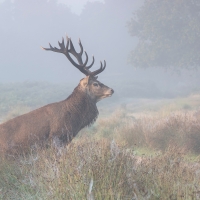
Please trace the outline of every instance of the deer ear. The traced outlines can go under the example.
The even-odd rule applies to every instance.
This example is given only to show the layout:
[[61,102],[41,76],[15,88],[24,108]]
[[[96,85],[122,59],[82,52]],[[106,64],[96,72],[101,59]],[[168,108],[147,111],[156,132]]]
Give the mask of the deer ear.
[[85,76],[87,77],[83,78],[80,82],[83,87],[86,87],[88,85],[90,77],[89,76]]

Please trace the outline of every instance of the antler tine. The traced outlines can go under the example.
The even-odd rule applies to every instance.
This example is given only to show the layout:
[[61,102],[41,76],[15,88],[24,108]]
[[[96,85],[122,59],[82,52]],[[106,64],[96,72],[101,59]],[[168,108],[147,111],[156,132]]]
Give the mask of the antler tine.
[[88,66],[84,67],[89,70],[93,65],[95,61],[94,56],[92,57],[93,59],[92,63]]
[[75,57],[77,54],[77,52],[76,52],[73,44],[71,40],[72,39],[69,39],[69,43],[70,47],[69,52],[73,54]]
[[[69,49],[70,40],[71,39],[67,37],[67,42],[65,50],[66,48],[66,50],[64,54],[65,54],[65,55],[73,65],[86,75],[89,75],[87,71],[84,71],[83,65],[81,65],[83,64],[79,65],[73,60],[69,54],[69,52],[73,54],[77,59],[79,61],[76,55],[75,53],[74,55],[75,50],[73,53],[70,51],[72,49]],[[88,56],[86,54],[86,59],[87,57],[86,62],[88,60]]]
[[92,76],[95,76],[105,70],[106,66],[106,63],[104,59],[104,67],[103,65],[101,61],[100,60],[101,65],[99,69],[91,73]]
[[[79,45],[81,50],[80,51],[78,54],[80,55],[78,56],[82,56],[83,52],[83,48],[80,38],[79,39]],[[93,59],[92,63],[88,66],[87,67],[84,63],[85,68],[88,70],[93,66],[95,60],[93,55],[92,59]],[[86,57],[87,59],[87,53],[85,50]]]
[[58,40],[59,47],[60,45],[61,50],[65,51],[65,49],[64,38],[62,38],[62,42],[60,43]]
[[50,48],[47,48],[41,47],[43,50],[52,51],[60,53],[62,53],[58,48],[54,47],[53,48],[49,42],[49,44]]
[[[84,67],[82,68],[86,67],[88,60],[88,56],[86,51],[85,53],[86,59],[84,63],[83,65],[83,63],[81,54],[80,54],[76,52],[73,44],[70,38],[69,39],[68,48],[67,46],[68,52],[69,52],[73,55],[75,56],[78,61],[80,65],[80,67]],[[70,44],[70,49],[69,47]]]
[[80,49],[79,55],[82,55],[83,53],[83,48],[80,38],[79,39],[79,44],[81,51]]
[[83,65],[84,69],[86,67],[88,60],[88,56],[86,50],[85,53],[86,59]]
[[[78,61],[79,64],[83,66],[81,67],[85,67],[88,61],[88,56],[86,55],[86,60],[84,64],[83,63],[82,58],[82,54],[78,53],[77,53],[71,40],[70,38],[69,40],[69,44],[70,48],[68,50],[71,54],[75,56]],[[81,50],[82,52],[82,47]],[[86,52],[84,53],[86,54]]]

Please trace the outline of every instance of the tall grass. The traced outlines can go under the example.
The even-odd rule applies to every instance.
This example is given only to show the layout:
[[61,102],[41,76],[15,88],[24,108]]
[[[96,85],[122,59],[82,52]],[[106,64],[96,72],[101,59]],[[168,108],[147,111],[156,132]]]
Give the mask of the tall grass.
[[200,183],[199,164],[187,163],[184,158],[184,151],[170,146],[165,152],[155,154],[151,156],[138,156],[134,149],[128,149],[114,141],[110,141],[106,139],[90,139],[86,137],[81,140],[77,140],[72,143],[61,153],[53,147],[46,149],[38,149],[31,154],[22,156],[14,159],[14,158],[7,159],[0,163],[0,199],[18,199],[22,200],[33,199],[67,199],[71,200],[90,199],[96,199],[100,200],[105,199],[113,200],[138,199],[138,200],[147,199],[184,199],[188,200],[193,199],[198,199]]
[[[186,99],[164,100],[145,100],[122,104],[121,108],[110,114],[111,108],[100,111],[103,113],[94,125],[81,131],[71,144],[62,149],[56,149],[53,145],[46,148],[42,148],[35,146],[27,152],[16,152],[15,156],[9,155],[0,155],[0,200],[35,200],[52,199],[59,200],[63,199],[76,200],[84,199],[89,200],[134,200],[170,200],[187,200],[200,199],[200,159],[199,155],[200,151],[200,111],[198,111],[200,99],[200,95],[192,95]],[[18,101],[19,95],[16,100],[19,104],[6,102],[6,100],[0,102],[0,111],[5,120],[12,118],[42,104],[40,100],[32,104],[30,98],[24,106]],[[37,90],[33,84],[33,91]]]
[[167,115],[164,115],[159,112],[155,113],[135,113],[135,115],[128,115],[126,111],[122,110],[117,110],[119,111],[114,112],[111,116],[100,118],[95,125],[88,130],[88,129],[83,130],[79,135],[81,138],[81,135],[87,135],[91,137],[95,137],[99,138],[103,137],[111,139],[115,139],[127,145],[131,148],[136,146],[150,149],[155,150],[159,150],[164,151],[171,146],[177,146],[178,148],[182,148],[189,152],[196,154],[200,154],[200,116],[199,112],[193,111],[177,111]]

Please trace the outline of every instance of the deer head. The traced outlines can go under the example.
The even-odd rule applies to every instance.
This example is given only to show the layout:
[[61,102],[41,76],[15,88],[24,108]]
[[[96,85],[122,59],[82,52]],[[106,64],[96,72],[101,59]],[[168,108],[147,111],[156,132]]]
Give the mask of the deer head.
[[[80,80],[79,87],[82,91],[84,91],[90,96],[93,101],[97,102],[104,98],[112,96],[113,92],[115,91],[97,80],[97,75],[104,71],[106,67],[106,63],[104,59],[104,66],[101,61],[100,64],[100,68],[92,72],[90,69],[93,65],[95,60],[93,55],[93,58],[92,63],[88,66],[87,67],[88,60],[88,56],[86,50],[85,53],[86,59],[84,63],[83,63],[82,59],[83,51],[83,47],[79,38],[80,53],[76,52],[76,51],[72,42],[70,38],[67,37],[67,43],[65,47],[64,38],[62,38],[62,42],[60,44],[59,40],[58,43],[60,47],[60,49],[51,46],[50,42],[49,44],[50,48],[43,48],[42,46],[42,49],[55,52],[62,53],[66,56],[71,63],[84,74],[86,75],[86,77]],[[71,58],[70,54],[71,54],[77,59],[78,63],[78,64]]]

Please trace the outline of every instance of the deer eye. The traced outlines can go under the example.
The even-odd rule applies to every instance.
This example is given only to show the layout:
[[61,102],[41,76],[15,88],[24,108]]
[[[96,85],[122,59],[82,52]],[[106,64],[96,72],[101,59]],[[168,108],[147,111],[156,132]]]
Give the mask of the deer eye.
[[93,83],[93,86],[98,87],[98,83]]

